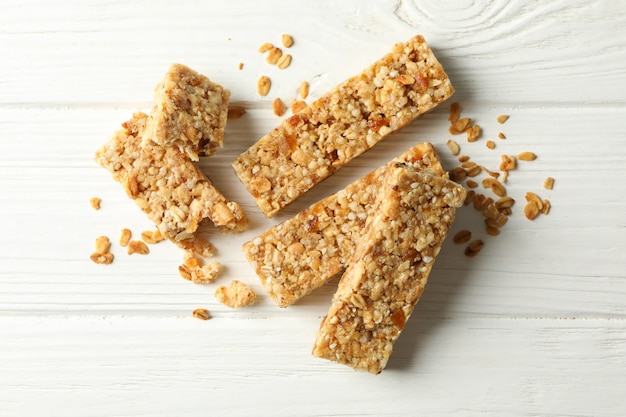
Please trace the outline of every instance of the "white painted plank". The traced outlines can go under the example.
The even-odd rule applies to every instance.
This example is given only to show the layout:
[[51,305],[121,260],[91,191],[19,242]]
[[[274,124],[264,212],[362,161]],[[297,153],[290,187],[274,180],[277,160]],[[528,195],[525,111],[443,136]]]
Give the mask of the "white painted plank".
[[[301,80],[313,80],[312,95],[317,96],[388,51],[392,44],[422,32],[429,40],[449,72],[461,98],[486,103],[556,103],[568,105],[574,102],[624,105],[624,95],[620,87],[626,83],[626,49],[622,40],[626,30],[626,4],[609,0],[507,1],[503,0],[470,2],[410,1],[387,2],[330,0],[315,2],[274,1],[270,3],[245,0],[230,3],[182,1],[176,3],[147,1],[121,2],[96,1],[80,2],[66,1],[27,1],[6,5],[0,18],[0,54],[3,58],[0,76],[4,93],[0,100],[6,104],[94,104],[149,103],[148,94],[171,62],[181,61],[209,75],[217,81],[235,89],[233,98],[269,104],[269,100],[256,100],[254,82],[260,73],[267,73],[278,81],[273,92],[284,98],[292,99]],[[294,58],[292,67],[282,72],[266,65],[256,48],[264,41],[278,42],[282,32],[291,32],[297,40],[291,51]],[[245,62],[244,70],[237,71],[238,62]]]
[[625,410],[626,328],[624,320],[527,320],[519,319],[411,320],[401,337],[387,369],[378,376],[362,373],[310,356],[311,341],[319,320],[297,320],[289,317],[256,321],[216,318],[206,323],[189,318],[45,318],[5,318],[0,318],[0,411],[1,415],[64,416],[197,416],[201,415],[258,416],[391,416],[420,414],[438,416],[466,415],[523,416],[622,416]]

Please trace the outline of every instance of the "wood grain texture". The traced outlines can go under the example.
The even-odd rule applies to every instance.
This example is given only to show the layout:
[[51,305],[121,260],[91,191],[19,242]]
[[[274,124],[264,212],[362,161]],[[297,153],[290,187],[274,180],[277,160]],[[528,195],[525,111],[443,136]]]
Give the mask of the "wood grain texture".
[[[0,246],[0,416],[194,416],[207,415],[330,416],[366,415],[623,416],[626,412],[626,306],[626,134],[623,127],[626,100],[626,3],[606,0],[496,1],[399,0],[386,2],[354,0],[197,2],[133,1],[10,1],[0,6],[0,217],[4,220]],[[477,259],[463,257],[463,247],[446,241],[422,298],[398,343],[387,370],[375,377],[310,357],[314,334],[336,288],[335,280],[286,310],[273,306],[241,252],[242,243],[395,157],[414,144],[431,140],[448,170],[458,164],[445,145],[449,137],[446,104],[393,135],[305,195],[273,220],[265,218],[235,176],[229,162],[280,122],[270,108],[275,96],[289,104],[303,80],[311,82],[311,101],[416,33],[423,33],[453,81],[464,114],[483,126],[483,134],[476,144],[454,137],[472,160],[496,170],[501,155],[533,150],[539,157],[513,171],[506,188],[518,202],[500,237],[485,236],[481,217],[470,208],[459,209],[452,233],[467,227],[487,244]],[[217,258],[227,269],[214,285],[195,286],[177,276],[182,253],[167,241],[152,247],[150,256],[129,256],[115,243],[123,226],[136,234],[154,227],[92,158],[95,151],[136,110],[150,110],[153,89],[171,62],[183,62],[231,89],[233,102],[249,110],[243,118],[229,121],[223,150],[199,166],[231,198],[241,203],[251,218],[251,229],[239,235],[222,235],[208,226],[202,231],[218,248]],[[220,306],[213,298],[215,288],[237,278],[259,291],[259,304],[239,311]],[[292,66],[282,71],[268,65],[256,50],[263,41],[279,43],[282,32],[294,35]],[[552,202],[551,214],[530,222],[521,215],[525,192],[534,191]],[[112,238],[115,263],[104,267],[88,261],[96,236],[104,234]],[[269,97],[257,97],[254,83],[261,73],[273,78]],[[191,318],[192,309],[206,307],[214,317],[206,323]],[[95,212],[88,204],[90,196],[102,197],[102,209]],[[543,190],[542,183],[547,175],[556,178],[554,191]],[[495,122],[498,114],[512,115],[504,126]],[[487,138],[497,142],[494,151],[484,147]],[[495,139],[503,131],[508,139]]]

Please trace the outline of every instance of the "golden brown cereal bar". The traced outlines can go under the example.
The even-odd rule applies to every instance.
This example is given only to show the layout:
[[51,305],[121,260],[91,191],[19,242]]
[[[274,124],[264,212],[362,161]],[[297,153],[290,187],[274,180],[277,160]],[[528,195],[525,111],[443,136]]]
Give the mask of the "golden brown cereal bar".
[[313,349],[313,355],[341,363],[376,374],[382,371],[391,355],[393,346],[423,291],[433,264],[455,216],[455,209],[463,204],[466,192],[462,186],[438,176],[398,164],[389,170],[385,178],[375,214],[369,217],[363,234],[334,295],[332,306],[320,326]]
[[197,161],[199,154],[210,156],[223,144],[224,130],[227,121],[228,107],[230,92],[203,75],[181,64],[172,64],[162,82],[156,86],[154,96],[154,105],[146,124],[146,131],[142,141],[150,141],[163,146],[176,146],[188,155],[192,160]]
[[164,236],[175,241],[181,241],[192,238],[195,231],[205,219],[209,219],[219,228],[224,231],[237,231],[246,227],[247,219],[239,205],[226,199],[191,161],[175,147],[164,147],[148,143],[141,144],[141,135],[148,115],[136,113],[131,120],[123,124],[123,129],[118,130],[110,141],[96,153],[96,162],[111,172],[113,178],[122,184],[126,192],[157,226]]
[[266,216],[271,217],[315,185],[395,131],[399,129],[417,117],[431,110],[451,96],[454,90],[446,74],[422,36],[417,36],[404,43],[395,44],[391,52],[358,75],[345,81],[298,113],[286,119],[276,128],[257,142],[232,162],[237,174]]
[[[345,263],[354,251],[367,218],[372,214],[382,179],[393,161],[351,184],[337,193],[319,201],[287,220],[271,228],[243,246],[244,253],[258,275],[265,289],[275,303],[282,307],[286,307],[325,283],[345,268]],[[418,169],[429,169],[440,175],[445,175],[435,150],[430,143],[423,143],[415,146],[394,160],[394,162],[404,162]]]

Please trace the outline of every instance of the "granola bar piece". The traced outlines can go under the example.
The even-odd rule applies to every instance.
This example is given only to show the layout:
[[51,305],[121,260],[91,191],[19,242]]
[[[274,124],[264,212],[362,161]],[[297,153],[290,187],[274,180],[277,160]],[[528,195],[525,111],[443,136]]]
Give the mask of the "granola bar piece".
[[183,154],[175,147],[164,147],[148,143],[141,144],[141,134],[145,126],[147,116],[143,113],[137,113],[114,134],[113,138],[96,153],[96,161],[103,167],[110,171],[114,179],[122,184],[126,192],[157,226],[164,236],[175,241],[181,241],[192,238],[195,231],[205,219],[209,219],[223,231],[239,231],[246,227],[247,219],[242,209],[236,202],[228,201],[198,168]]
[[317,202],[289,219],[269,229],[264,233],[243,245],[243,252],[255,270],[268,294],[278,306],[287,307],[325,283],[345,268],[345,262],[353,253],[367,219],[374,211],[374,203],[377,197],[384,174],[394,162],[404,162],[418,169],[429,169],[440,175],[446,175],[440,163],[434,147],[429,143],[423,143],[415,146],[391,162],[377,169],[338,192]]
[[162,82],[157,85],[154,94],[154,105],[146,124],[145,133],[143,139],[144,143],[151,141],[161,146],[176,146],[188,155],[192,160],[197,161],[199,154],[210,156],[223,144],[224,130],[226,125],[230,92],[203,75],[181,64],[172,64]]
[[453,94],[454,90],[446,74],[422,36],[417,36],[404,43],[395,44],[392,51],[358,75],[348,79],[298,113],[282,121],[280,125],[249,148],[233,161],[233,166],[240,179],[267,217],[271,217],[318,183],[392,133],[443,102]]
[[399,164],[387,173],[375,214],[369,218],[364,232],[334,295],[331,308],[322,322],[313,347],[313,355],[341,363],[376,374],[382,371],[391,355],[394,342],[399,336],[423,291],[433,264],[455,216],[455,209],[463,204],[466,192],[462,186],[436,175],[417,171]]

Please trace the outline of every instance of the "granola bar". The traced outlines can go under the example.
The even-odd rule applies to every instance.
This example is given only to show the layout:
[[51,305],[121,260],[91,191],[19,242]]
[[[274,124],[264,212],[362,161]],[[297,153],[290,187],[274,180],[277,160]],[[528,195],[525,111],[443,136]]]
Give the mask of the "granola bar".
[[223,231],[239,231],[246,227],[247,219],[242,209],[236,202],[228,201],[198,168],[183,154],[175,147],[164,147],[148,143],[141,144],[142,133],[148,116],[143,113],[137,113],[114,134],[113,138],[96,153],[96,161],[103,167],[110,171],[114,179],[121,183],[126,192],[157,226],[164,236],[175,241],[181,241],[192,238],[195,231],[205,219],[209,219]]
[[154,96],[154,105],[146,124],[145,133],[143,139],[144,143],[151,141],[161,146],[176,146],[184,152],[195,162],[199,159],[198,155],[211,156],[223,144],[224,130],[227,120],[228,107],[230,92],[203,75],[181,64],[172,64],[162,82],[156,86]]
[[374,211],[374,202],[377,197],[384,174],[394,162],[404,162],[418,169],[429,169],[440,175],[445,175],[434,148],[430,143],[423,143],[415,146],[394,160],[349,185],[342,190],[313,204],[293,217],[269,229],[264,233],[243,245],[243,252],[255,270],[268,294],[278,306],[287,307],[325,283],[345,268],[345,262],[352,254],[362,233],[366,220]]
[[364,232],[334,295],[332,306],[320,326],[312,352],[314,356],[328,359],[376,374],[382,371],[391,355],[393,346],[423,291],[433,264],[455,216],[455,209],[463,204],[466,192],[462,186],[436,175],[417,171],[399,164],[388,171],[375,214],[369,218]]
[[389,135],[419,116],[431,110],[451,96],[454,90],[446,74],[422,36],[417,36],[404,43],[395,44],[391,52],[358,75],[345,81],[298,113],[282,121],[280,125],[249,148],[233,161],[233,166],[240,179],[267,217],[271,217],[318,183]]

